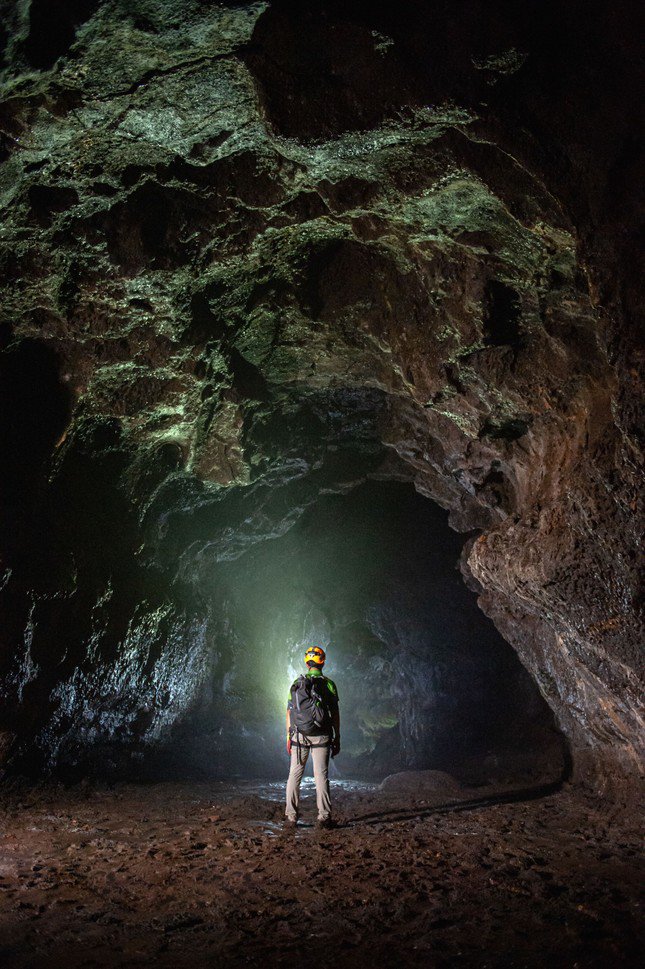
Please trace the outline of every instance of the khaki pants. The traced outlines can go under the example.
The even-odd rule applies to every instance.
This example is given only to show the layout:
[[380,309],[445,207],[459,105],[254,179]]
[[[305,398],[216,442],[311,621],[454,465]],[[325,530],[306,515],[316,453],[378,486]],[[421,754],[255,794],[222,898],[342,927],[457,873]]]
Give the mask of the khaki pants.
[[[318,820],[325,820],[331,817],[331,805],[328,772],[330,753],[330,742],[331,738],[327,735],[308,737],[299,734],[292,739],[290,770],[287,784],[286,799],[286,817],[290,820],[297,821],[299,804],[300,786],[309,754],[311,752],[316,790]],[[301,746],[297,746],[296,739],[299,739]]]

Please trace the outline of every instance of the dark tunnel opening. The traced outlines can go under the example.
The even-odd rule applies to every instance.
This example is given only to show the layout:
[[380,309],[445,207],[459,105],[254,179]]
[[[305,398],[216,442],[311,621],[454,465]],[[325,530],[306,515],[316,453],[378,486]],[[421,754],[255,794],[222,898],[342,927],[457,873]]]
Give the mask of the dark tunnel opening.
[[71,405],[69,388],[61,377],[59,360],[54,350],[39,340],[23,339],[4,348],[0,354],[0,453],[4,456],[0,470],[0,545],[9,565],[31,554],[32,549],[43,544],[38,539],[39,520],[35,508],[51,455],[69,420]]
[[562,775],[566,747],[549,708],[515,653],[477,606],[475,594],[467,588],[457,566],[464,539],[448,527],[447,513],[403,482],[372,480],[345,494],[323,494],[284,535],[254,544],[233,562],[194,562],[202,595],[210,595],[212,611],[218,618],[213,668],[188,717],[174,729],[172,743],[145,762],[151,777],[174,773],[232,778],[284,776],[287,764],[283,752],[284,716],[290,683],[304,669],[302,657],[308,643],[322,644],[328,655],[327,671],[337,684],[341,696],[343,756],[334,770],[334,777],[379,780],[391,773],[407,770],[440,770],[472,785],[511,779],[533,782]]

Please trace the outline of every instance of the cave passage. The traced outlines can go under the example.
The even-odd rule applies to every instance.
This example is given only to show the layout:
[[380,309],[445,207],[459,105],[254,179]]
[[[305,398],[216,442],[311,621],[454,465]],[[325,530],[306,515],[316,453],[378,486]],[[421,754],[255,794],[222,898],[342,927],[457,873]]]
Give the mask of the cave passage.
[[[636,123],[642,112],[642,4],[576,0],[433,0],[1,0],[0,39],[0,964],[3,969],[201,969],[271,969],[329,962],[337,969],[610,969],[643,965],[639,910],[643,762],[642,463],[642,180]],[[323,645],[340,696],[342,749],[331,765],[333,826],[317,829],[310,777],[297,827],[285,825],[285,709],[290,685],[311,642]]]
[[193,713],[175,732],[183,766],[208,776],[279,776],[286,768],[283,752],[284,713],[290,682],[305,669],[302,658],[308,644],[319,643],[327,652],[326,672],[336,681],[341,697],[343,749],[334,770],[335,778],[381,777],[402,770],[442,770],[470,784],[507,778],[557,777],[563,768],[563,743],[551,712],[515,653],[477,606],[457,567],[464,539],[449,528],[446,513],[407,484],[371,480],[345,494],[324,494],[280,537],[255,544],[233,562],[210,566],[204,553],[196,565],[202,590],[211,589],[213,613],[227,616],[216,644],[219,659]]

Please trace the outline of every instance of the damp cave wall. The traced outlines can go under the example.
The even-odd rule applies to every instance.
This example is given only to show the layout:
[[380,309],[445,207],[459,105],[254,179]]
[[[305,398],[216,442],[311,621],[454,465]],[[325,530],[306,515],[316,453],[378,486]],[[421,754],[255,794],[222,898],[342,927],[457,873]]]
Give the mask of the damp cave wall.
[[470,535],[461,566],[480,603],[536,681],[571,745],[575,776],[608,793],[631,791],[640,768],[641,627],[638,611],[639,337],[637,40],[640,14],[636,4],[403,3],[382,11],[365,4],[82,3],[3,3],[2,241],[2,737],[7,763],[31,757],[52,766],[89,748],[145,752],[165,740],[190,712],[221,651],[222,621],[194,580],[196,560],[232,561],[248,547],[284,535],[319,494],[348,489],[369,477],[404,480],[451,512],[452,527]]

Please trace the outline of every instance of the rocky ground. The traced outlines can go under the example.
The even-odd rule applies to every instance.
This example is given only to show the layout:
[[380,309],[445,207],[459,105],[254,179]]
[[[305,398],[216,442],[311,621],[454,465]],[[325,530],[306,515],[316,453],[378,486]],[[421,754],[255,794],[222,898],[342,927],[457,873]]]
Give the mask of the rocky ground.
[[337,967],[370,965],[425,966],[608,967],[637,965],[639,950],[637,896],[640,842],[637,830],[597,809],[599,804],[570,789],[524,800],[495,800],[487,790],[448,793],[339,782],[334,790],[339,827],[328,833],[313,828],[314,804],[309,780],[301,825],[295,836],[280,830],[282,784],[167,784],[4,792],[0,852],[0,958],[5,969],[107,966],[300,965],[323,962]]

